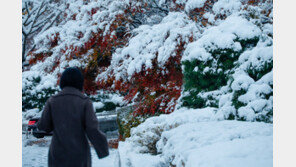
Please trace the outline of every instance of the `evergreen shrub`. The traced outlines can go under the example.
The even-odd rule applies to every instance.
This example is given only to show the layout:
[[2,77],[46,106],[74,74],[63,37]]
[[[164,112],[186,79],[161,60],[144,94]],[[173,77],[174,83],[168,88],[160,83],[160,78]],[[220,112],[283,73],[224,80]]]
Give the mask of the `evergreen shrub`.
[[249,48],[255,47],[259,40],[258,36],[250,39],[235,39],[234,42],[239,42],[242,47],[242,49],[238,51],[235,51],[234,48],[221,49],[221,48],[212,49],[206,48],[206,49],[211,55],[211,59],[206,61],[201,61],[197,59],[183,61],[182,63],[184,68],[183,72],[184,78],[184,92],[187,92],[187,95],[182,98],[182,105],[187,107],[194,108],[202,108],[208,106],[215,107],[219,105],[212,100],[216,101],[213,96],[201,97],[199,93],[212,91],[217,90],[228,83],[232,78],[231,74],[233,74],[234,70],[237,65],[237,61],[242,52]]

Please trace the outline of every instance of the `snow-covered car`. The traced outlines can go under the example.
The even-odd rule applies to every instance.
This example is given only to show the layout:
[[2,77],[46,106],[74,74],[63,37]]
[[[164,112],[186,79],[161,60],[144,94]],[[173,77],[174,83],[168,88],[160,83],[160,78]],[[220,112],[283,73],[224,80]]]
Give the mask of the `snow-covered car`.
[[44,131],[38,129],[36,125],[40,118],[36,117],[31,119],[30,119],[28,123],[28,128],[26,129],[30,132],[32,132],[33,136],[37,138],[43,138],[45,136],[51,136],[53,133],[52,132],[48,133]]

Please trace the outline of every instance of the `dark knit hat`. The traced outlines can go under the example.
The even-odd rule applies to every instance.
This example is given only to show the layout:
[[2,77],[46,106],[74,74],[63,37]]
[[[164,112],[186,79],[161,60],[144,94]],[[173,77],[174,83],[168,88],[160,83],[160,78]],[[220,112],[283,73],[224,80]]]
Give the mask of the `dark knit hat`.
[[83,86],[84,80],[83,76],[81,72],[78,68],[72,67],[66,69],[65,70],[62,74],[61,78],[60,79],[60,88],[63,89],[65,87],[73,87],[79,89],[81,91],[83,90]]

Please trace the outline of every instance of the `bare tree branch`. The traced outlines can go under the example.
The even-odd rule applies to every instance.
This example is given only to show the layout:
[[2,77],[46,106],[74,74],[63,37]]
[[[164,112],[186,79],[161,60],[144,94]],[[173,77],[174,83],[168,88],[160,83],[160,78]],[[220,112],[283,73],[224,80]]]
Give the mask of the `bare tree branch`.
[[53,24],[57,22],[58,18],[62,11],[56,6],[55,6],[54,2],[46,0],[39,1],[29,0],[25,1],[27,2],[23,2],[23,10],[22,8],[23,15],[22,19],[23,19],[22,29],[23,39],[23,54],[22,52],[23,61],[25,61],[26,54],[30,51],[35,48],[36,44],[32,41],[35,35],[44,31],[55,25]]

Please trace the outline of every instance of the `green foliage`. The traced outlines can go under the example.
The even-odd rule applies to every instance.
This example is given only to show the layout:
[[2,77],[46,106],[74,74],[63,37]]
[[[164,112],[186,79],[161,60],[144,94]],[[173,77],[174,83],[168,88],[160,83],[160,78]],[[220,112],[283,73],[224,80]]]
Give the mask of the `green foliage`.
[[241,51],[245,51],[247,48],[251,48],[256,46],[259,41],[259,37],[253,37],[255,38],[247,39],[240,39],[236,40],[241,44],[243,50]]
[[204,107],[206,103],[205,99],[204,99],[197,95],[196,91],[191,91],[188,93],[190,94],[182,98],[183,104],[183,106],[187,107],[196,108],[200,108]]
[[219,100],[213,96],[212,95],[208,95],[210,96],[207,96],[207,104],[206,105],[210,107],[213,107],[218,108],[219,107],[218,103],[219,105]]
[[[256,67],[252,65],[252,64],[248,67],[247,72],[251,78],[252,78],[256,81],[260,79],[263,76],[269,72],[273,69],[273,62],[272,60],[270,61],[264,62],[263,66],[259,67]],[[259,59],[258,61],[260,61]]]
[[[270,60],[266,60],[263,62],[256,65],[254,65],[251,63],[246,70],[246,71],[250,77],[254,79],[255,82],[261,79],[263,76],[272,71],[273,67],[273,61],[272,59]],[[271,123],[272,121],[273,113],[273,109],[267,108],[269,109],[265,108],[268,106],[265,106],[262,112],[263,113],[259,113],[255,112],[256,116],[256,121],[261,121]],[[234,91],[233,94],[232,103],[236,110],[247,105],[247,104],[244,103],[238,100],[239,97],[247,93],[247,90],[237,90],[239,91]],[[272,92],[266,94],[266,93],[261,92],[259,96],[260,96],[261,99],[269,100],[272,95],[273,97],[273,91],[270,91]],[[243,117],[240,117],[237,115],[236,114],[237,119],[243,121],[247,120]],[[271,83],[269,83],[269,85],[272,89],[273,88],[273,84]],[[258,60],[259,62],[262,61],[259,56]]]
[[271,123],[273,122],[273,118],[272,120],[273,116],[273,109],[269,109],[271,110],[268,110],[266,114],[262,114],[257,117],[256,120],[257,121]]
[[[117,121],[119,129],[120,139],[123,140],[131,136],[131,129],[135,127],[136,127],[143,122],[148,118],[152,116],[152,115],[145,114],[147,115],[135,115],[133,114],[134,108],[133,106],[126,106],[128,107],[123,107],[117,111]],[[155,114],[158,115],[160,114]],[[155,116],[154,114],[153,116]]]
[[228,120],[233,120],[237,117],[232,113],[230,113],[227,119]]
[[232,101],[232,103],[235,108],[236,109],[237,109],[246,105],[246,104],[243,103],[238,100],[239,97],[247,92],[246,90],[242,89],[241,90],[235,91],[234,90]]
[[212,49],[206,48],[211,55],[211,59],[206,61],[201,61],[196,59],[189,61],[189,60],[182,62],[184,68],[183,72],[184,78],[184,92],[188,92],[190,93],[182,98],[182,105],[187,107],[198,108],[202,108],[207,106],[216,107],[218,106],[218,103],[213,96],[207,96],[206,98],[202,98],[199,94],[203,92],[207,92],[217,90],[223,86],[227,85],[228,82],[231,81],[231,74],[233,74],[236,62],[243,51],[244,51],[248,48],[256,46],[260,38],[256,37],[251,39],[237,39],[233,41],[241,43],[242,49],[238,51],[232,49],[220,49],[222,48]]
[[47,100],[50,97],[54,94],[59,90],[57,87],[54,87],[44,88],[40,90],[36,89],[36,86],[40,83],[41,79],[39,75],[38,77],[33,77],[30,79],[27,80],[31,83],[22,88],[22,109],[23,111],[34,108],[38,108],[40,112],[41,111]]
[[141,116],[132,116],[132,114],[129,114],[128,116],[123,119],[125,120],[122,120],[118,119],[119,130],[119,134],[121,135],[123,140],[131,136],[131,128],[136,127],[143,122],[143,120]]
[[[190,90],[195,90],[195,92],[207,91],[211,91],[217,89],[221,86],[226,84],[227,81],[226,76],[222,71],[218,71],[218,69],[211,70],[206,72],[204,72],[205,69],[211,67],[212,61],[204,62],[206,63],[196,60],[192,60],[194,61],[185,61],[183,64],[185,68],[184,69],[184,85],[185,91]],[[196,66],[199,70],[194,70],[195,68]]]

